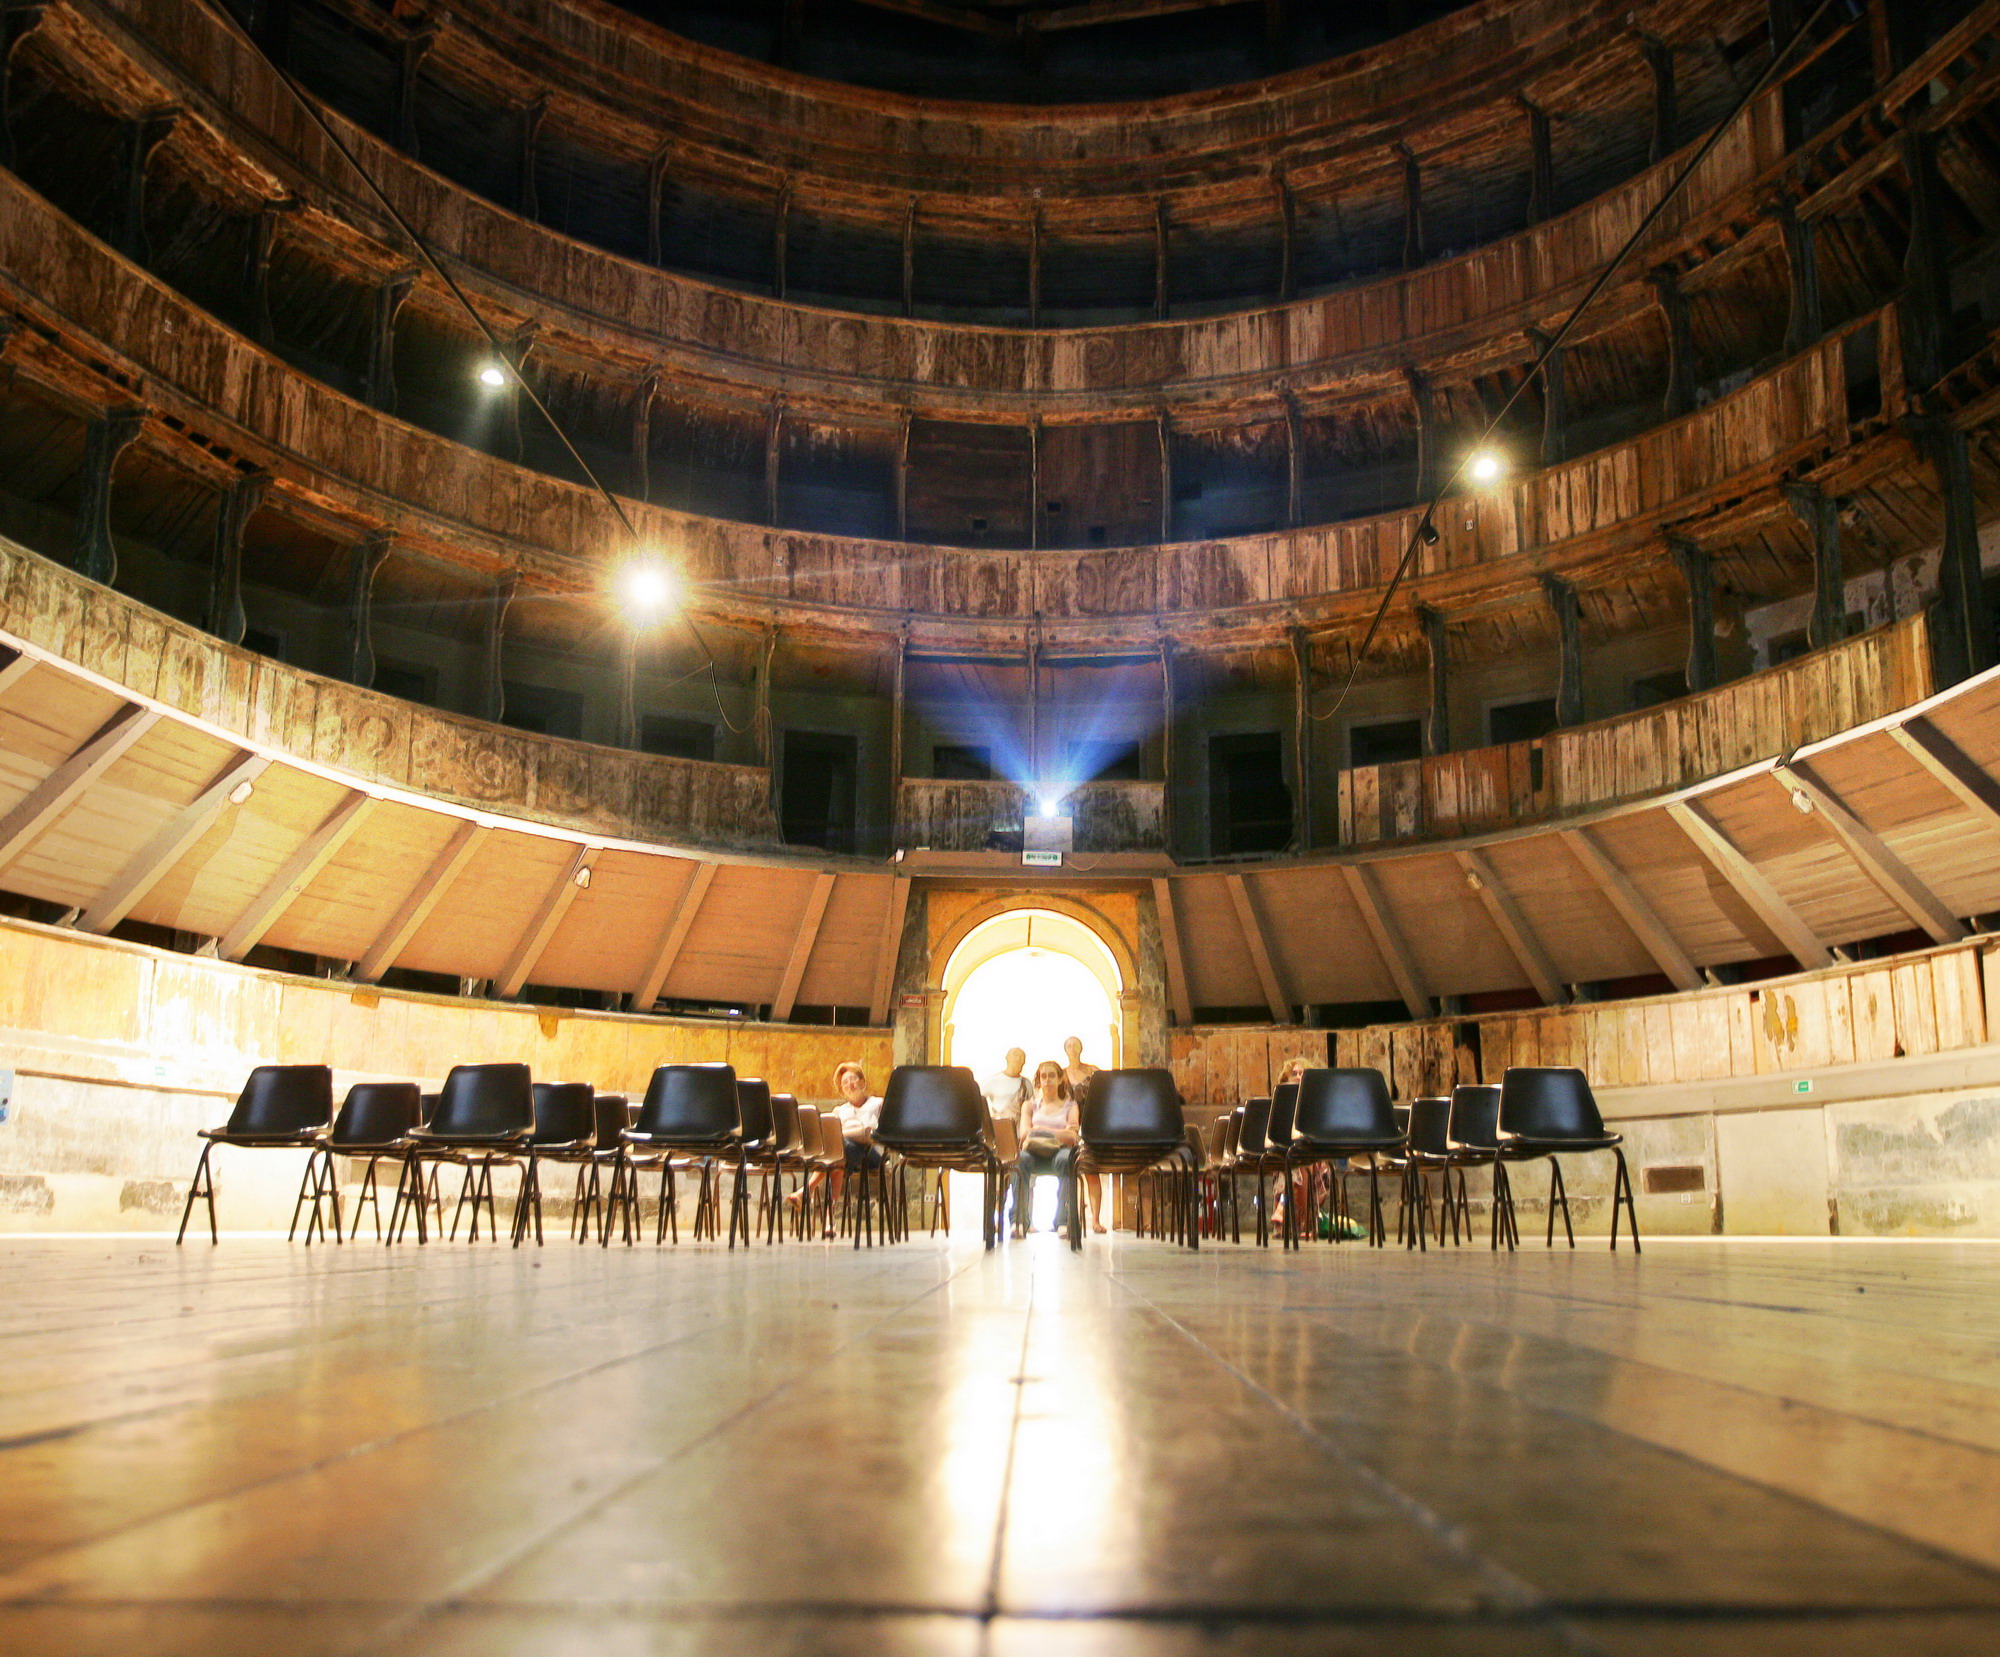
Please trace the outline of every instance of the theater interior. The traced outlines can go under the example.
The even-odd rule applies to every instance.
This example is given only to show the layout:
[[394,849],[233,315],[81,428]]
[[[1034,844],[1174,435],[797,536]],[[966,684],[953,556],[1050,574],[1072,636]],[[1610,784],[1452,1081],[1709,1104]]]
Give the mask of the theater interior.
[[3,0],[0,58],[0,1651],[153,1657],[1286,1654],[1941,1657],[2000,1649],[2000,0]]

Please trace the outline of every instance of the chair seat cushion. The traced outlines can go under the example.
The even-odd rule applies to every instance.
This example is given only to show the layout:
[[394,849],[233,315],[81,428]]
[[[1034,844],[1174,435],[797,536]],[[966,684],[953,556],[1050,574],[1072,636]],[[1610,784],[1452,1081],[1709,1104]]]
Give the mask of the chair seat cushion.
[[1294,1138],[1293,1148],[1316,1152],[1346,1154],[1374,1151],[1402,1151],[1405,1145],[1404,1136],[1398,1133],[1368,1134],[1362,1133],[1342,1137],[1336,1140],[1323,1140],[1306,1136]]
[[1605,1134],[1600,1136],[1584,1137],[1537,1138],[1523,1136],[1502,1135],[1501,1152],[1508,1156],[1597,1151],[1615,1148],[1622,1144],[1622,1134]]
[[635,1130],[626,1130],[624,1138],[630,1145],[666,1148],[696,1147],[733,1148],[739,1144],[738,1136],[732,1131],[705,1137],[656,1136]]
[[326,1130],[322,1127],[285,1134],[232,1134],[225,1128],[199,1130],[199,1136],[220,1144],[258,1148],[315,1147],[320,1143],[320,1135]]
[[413,1141],[423,1145],[443,1147],[455,1146],[492,1147],[525,1145],[529,1138],[528,1130],[482,1134],[463,1133],[459,1134],[439,1133],[429,1128],[419,1127],[411,1130],[409,1137]]

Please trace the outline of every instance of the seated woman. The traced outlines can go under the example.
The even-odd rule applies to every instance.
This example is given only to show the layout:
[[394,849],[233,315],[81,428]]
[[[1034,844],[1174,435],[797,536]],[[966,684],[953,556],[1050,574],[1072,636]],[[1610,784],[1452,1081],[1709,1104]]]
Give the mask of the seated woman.
[[1076,1158],[1079,1133],[1079,1111],[1061,1064],[1048,1059],[1036,1067],[1033,1096],[1021,1105],[1018,1131],[1022,1145],[1015,1174],[1014,1235],[1025,1236],[1031,1216],[1033,1180],[1040,1174],[1051,1172],[1057,1177],[1059,1196],[1056,1231],[1066,1229],[1072,1166]]
[[836,1067],[835,1080],[841,1099],[834,1112],[842,1125],[846,1171],[874,1170],[882,1166],[886,1154],[872,1142],[874,1131],[879,1121],[884,1100],[870,1093],[865,1073],[857,1061],[845,1061]]

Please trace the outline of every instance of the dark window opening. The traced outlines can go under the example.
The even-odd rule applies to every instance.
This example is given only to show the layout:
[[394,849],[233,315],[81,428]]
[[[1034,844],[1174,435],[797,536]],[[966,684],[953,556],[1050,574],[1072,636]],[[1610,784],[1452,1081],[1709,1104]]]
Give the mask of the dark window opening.
[[1211,846],[1214,856],[1283,850],[1292,834],[1292,796],[1283,774],[1283,740],[1279,733],[1269,732],[1211,737],[1209,753]]
[[393,966],[382,974],[379,982],[382,988],[416,993],[457,996],[460,989],[460,979],[454,975]]
[[852,852],[855,843],[858,742],[852,735],[787,730],[783,740],[783,768],[780,815],[784,840],[791,845],[808,845],[835,852]]
[[1090,544],[1094,546],[1103,546],[1107,544],[1107,527],[1102,525],[1092,525],[1089,529],[1088,536]]
[[1628,704],[1633,712],[1656,706],[1688,696],[1689,690],[1684,671],[1679,669],[1635,678],[1628,687]]
[[1423,728],[1421,720],[1413,718],[1350,726],[1348,731],[1349,765],[1355,767],[1400,763],[1421,758],[1423,750]]
[[1774,636],[1769,645],[1768,658],[1771,666],[1776,666],[1809,654],[1810,646],[1808,635],[1804,628],[1783,634]]
[[512,728],[532,733],[572,739],[581,739],[585,698],[581,694],[550,687],[508,680],[503,683],[503,710],[500,722]]
[[961,781],[991,781],[994,776],[991,747],[984,745],[939,744],[934,746],[932,773],[935,779]]
[[246,628],[242,643],[244,648],[267,658],[280,661],[285,660],[283,635],[273,631],[256,628]]
[[1320,1004],[1311,1009],[1318,1024],[1327,1029],[1356,1029],[1379,1025],[1409,1022],[1409,1010],[1402,1000]]
[[1068,743],[1066,750],[1067,776],[1075,782],[1116,781],[1138,781],[1144,779],[1143,758],[1140,743],[1133,741],[1082,741]]
[[640,746],[645,753],[698,761],[712,761],[715,757],[716,734],[714,725],[703,721],[664,715],[648,715],[642,720]]
[[1532,741],[1558,729],[1555,700],[1551,697],[1526,700],[1494,707],[1488,710],[1488,742],[1495,745]]
[[382,693],[408,701],[428,705],[436,704],[437,670],[415,664],[377,657],[371,688]]

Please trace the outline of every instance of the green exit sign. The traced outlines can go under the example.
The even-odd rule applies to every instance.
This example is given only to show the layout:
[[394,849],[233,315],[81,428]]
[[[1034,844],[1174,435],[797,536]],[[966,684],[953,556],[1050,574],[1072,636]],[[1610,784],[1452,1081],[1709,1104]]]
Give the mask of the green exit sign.
[[1793,1082],[1793,1090],[1795,1094],[1803,1095],[1810,1094],[1814,1091],[1814,1082],[1810,1079],[1803,1079]]

